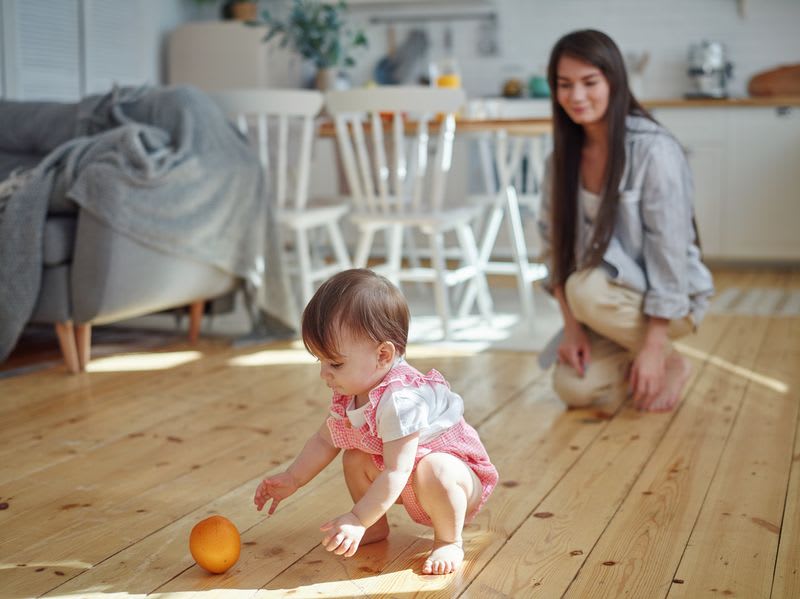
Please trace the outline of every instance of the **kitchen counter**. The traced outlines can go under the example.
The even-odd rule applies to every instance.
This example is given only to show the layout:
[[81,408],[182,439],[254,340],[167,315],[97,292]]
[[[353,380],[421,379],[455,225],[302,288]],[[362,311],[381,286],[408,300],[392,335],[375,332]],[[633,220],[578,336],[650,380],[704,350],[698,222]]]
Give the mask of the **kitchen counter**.
[[700,98],[693,99],[679,98],[641,100],[642,104],[647,108],[686,108],[709,107],[721,108],[732,107],[782,107],[791,106],[800,107],[800,96],[776,96],[774,97],[743,97],[722,99]]
[[[468,101],[464,114],[467,120],[474,121],[486,120],[517,121],[549,121],[551,110],[551,99],[531,98],[519,98],[515,99],[494,97],[474,98]],[[777,96],[773,97],[741,97],[722,99],[701,98],[689,99],[680,97],[647,99],[641,101],[646,108],[654,110],[672,108],[724,108],[747,107],[777,108],[800,107],[800,96]]]

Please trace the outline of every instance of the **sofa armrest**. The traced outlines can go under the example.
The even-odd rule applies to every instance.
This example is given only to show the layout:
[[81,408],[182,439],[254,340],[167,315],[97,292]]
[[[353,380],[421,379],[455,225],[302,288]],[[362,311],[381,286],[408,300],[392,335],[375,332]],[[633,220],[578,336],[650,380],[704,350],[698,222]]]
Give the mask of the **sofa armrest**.
[[166,253],[143,245],[112,229],[85,210],[80,210],[70,278],[73,320],[80,323],[87,322],[101,324],[134,317],[190,303],[199,299],[213,298],[231,290],[238,281],[234,276],[208,264]]

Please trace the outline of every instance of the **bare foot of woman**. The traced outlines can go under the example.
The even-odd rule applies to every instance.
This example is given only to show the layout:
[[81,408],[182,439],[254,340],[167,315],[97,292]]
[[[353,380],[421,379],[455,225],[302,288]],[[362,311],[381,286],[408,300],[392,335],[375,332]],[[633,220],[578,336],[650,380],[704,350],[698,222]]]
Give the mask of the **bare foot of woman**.
[[648,408],[648,411],[655,412],[666,412],[672,410],[680,400],[681,394],[692,372],[692,366],[689,360],[676,351],[674,349],[667,359],[666,366],[664,389]]
[[359,545],[364,545],[381,541],[388,537],[390,530],[387,517],[385,515],[365,531],[365,533]]
[[423,574],[447,574],[456,571],[463,561],[464,555],[461,541],[457,541],[452,543],[447,543],[434,539],[433,549],[424,564],[422,570]]

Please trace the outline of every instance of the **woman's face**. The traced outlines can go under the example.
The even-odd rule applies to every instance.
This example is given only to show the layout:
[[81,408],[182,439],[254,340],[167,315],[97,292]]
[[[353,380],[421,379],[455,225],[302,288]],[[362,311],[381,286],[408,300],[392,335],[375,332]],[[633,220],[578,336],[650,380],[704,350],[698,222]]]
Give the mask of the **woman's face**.
[[605,117],[609,102],[609,84],[605,76],[599,68],[591,64],[564,54],[559,60],[557,68],[557,101],[571,119],[577,124],[585,126],[599,122]]

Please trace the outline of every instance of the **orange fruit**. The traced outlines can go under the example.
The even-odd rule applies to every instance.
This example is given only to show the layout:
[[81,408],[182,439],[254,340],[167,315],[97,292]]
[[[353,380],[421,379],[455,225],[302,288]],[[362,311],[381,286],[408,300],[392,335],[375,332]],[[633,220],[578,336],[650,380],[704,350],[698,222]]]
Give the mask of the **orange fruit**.
[[218,515],[214,515],[199,522],[194,526],[190,534],[189,545],[191,554],[199,566],[212,573],[223,573],[236,563],[240,554],[241,544],[240,535],[235,525],[225,517]]

